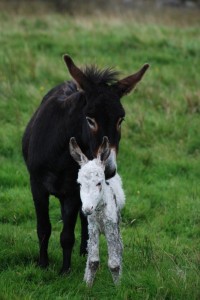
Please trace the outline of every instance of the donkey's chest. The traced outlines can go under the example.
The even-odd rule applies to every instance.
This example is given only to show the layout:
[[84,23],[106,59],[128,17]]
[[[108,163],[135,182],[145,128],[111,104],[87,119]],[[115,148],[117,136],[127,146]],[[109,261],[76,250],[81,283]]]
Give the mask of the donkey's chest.
[[56,173],[50,172],[46,173],[46,174],[43,178],[43,183],[48,192],[52,195],[54,195],[57,197],[63,197],[69,195],[69,194],[79,193],[79,189],[76,180],[76,176],[78,175],[74,175],[75,172],[73,173],[69,171],[70,172],[64,171]]

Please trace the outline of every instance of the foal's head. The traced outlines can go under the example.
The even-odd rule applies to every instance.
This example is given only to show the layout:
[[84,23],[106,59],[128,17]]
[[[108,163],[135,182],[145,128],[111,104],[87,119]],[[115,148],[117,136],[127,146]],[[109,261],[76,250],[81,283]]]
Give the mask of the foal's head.
[[72,156],[77,162],[81,167],[79,171],[77,181],[80,185],[80,195],[82,203],[82,210],[84,214],[88,215],[92,214],[97,207],[99,203],[102,198],[104,189],[105,181],[105,164],[106,160],[109,156],[110,152],[109,142],[107,137],[104,137],[101,145],[98,150],[97,158],[90,160],[85,156],[76,142],[75,138],[70,138],[70,152]]

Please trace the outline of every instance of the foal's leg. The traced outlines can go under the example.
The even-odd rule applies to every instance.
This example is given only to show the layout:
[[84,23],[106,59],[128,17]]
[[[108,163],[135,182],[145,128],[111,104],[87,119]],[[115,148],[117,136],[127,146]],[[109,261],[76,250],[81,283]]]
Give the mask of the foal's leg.
[[88,255],[86,267],[85,271],[84,280],[88,286],[92,286],[95,276],[97,270],[99,265],[99,230],[97,225],[93,219],[92,221],[92,216],[89,216],[88,219],[89,226],[89,231],[88,250]]
[[31,188],[36,211],[37,221],[37,231],[39,242],[40,249],[38,265],[43,268],[47,267],[49,262],[48,255],[48,244],[49,238],[51,234],[51,225],[49,217],[49,195],[41,183],[33,179],[31,179]]
[[108,248],[108,257],[109,255],[108,261],[108,265],[111,272],[114,283],[117,284],[119,280],[121,274],[122,268],[122,256],[123,246],[119,230],[119,228],[118,224],[107,221],[105,225],[105,232]]
[[63,264],[60,273],[62,274],[67,273],[70,271],[71,261],[71,257],[72,249],[74,245],[75,239],[74,231],[78,213],[80,205],[77,198],[72,196],[68,198],[60,200],[61,204],[61,208],[63,224],[63,229],[60,236],[60,240],[63,251]]
[[87,218],[80,209],[81,228],[81,240],[80,251],[80,255],[86,255],[87,253],[87,244],[89,236],[88,235],[88,225]]

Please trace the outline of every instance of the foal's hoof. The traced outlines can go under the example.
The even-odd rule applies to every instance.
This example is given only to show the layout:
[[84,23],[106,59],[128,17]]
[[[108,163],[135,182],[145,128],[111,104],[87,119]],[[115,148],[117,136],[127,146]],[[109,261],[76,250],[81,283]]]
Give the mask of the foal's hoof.
[[64,268],[61,268],[60,272],[59,273],[60,276],[65,276],[70,274],[71,270],[71,268],[66,268],[68,269]]
[[93,284],[93,280],[91,281],[86,281],[86,284],[87,288],[92,288]]
[[112,275],[113,281],[115,285],[118,285],[120,281],[120,267],[116,266],[118,267],[110,268],[110,270]]

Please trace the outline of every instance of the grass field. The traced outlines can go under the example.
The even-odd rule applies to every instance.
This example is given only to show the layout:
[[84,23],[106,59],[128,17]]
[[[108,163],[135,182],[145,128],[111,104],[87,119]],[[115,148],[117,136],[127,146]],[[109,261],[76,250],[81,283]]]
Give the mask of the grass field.
[[[103,18],[71,18],[65,15],[52,14],[30,15],[16,15],[0,12],[0,214],[0,300],[31,299],[128,299],[200,299],[200,102],[200,29],[198,21],[184,23],[183,18],[164,22],[159,17],[159,26],[154,18],[145,19],[139,18],[137,22],[130,17],[120,19],[115,17]],[[85,266],[85,259],[78,256],[80,239],[79,222],[76,228],[76,243],[74,248],[72,271],[68,277],[58,276],[62,258],[59,236],[62,227],[58,200],[51,198],[50,209],[53,230],[49,246],[50,266],[46,272],[35,267],[38,251],[38,245],[35,226],[35,214],[30,191],[28,174],[21,155],[21,139],[25,126],[44,95],[50,88],[70,77],[61,58],[65,52],[70,54],[78,65],[97,63],[100,67],[113,66],[123,71],[122,76],[127,75],[137,70],[146,61],[152,65],[136,91],[122,101],[126,111],[126,119],[123,125],[118,164],[119,171],[123,179],[127,200],[121,227],[124,244],[123,276],[120,286],[114,287],[107,266],[107,255],[105,241],[101,239],[101,266],[92,289],[86,288],[82,280]]]

